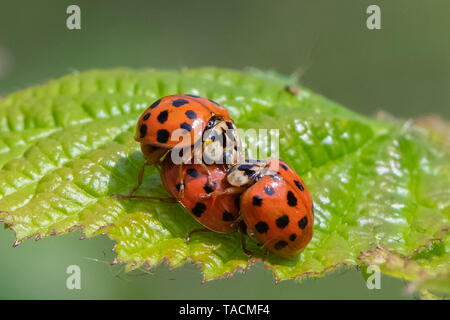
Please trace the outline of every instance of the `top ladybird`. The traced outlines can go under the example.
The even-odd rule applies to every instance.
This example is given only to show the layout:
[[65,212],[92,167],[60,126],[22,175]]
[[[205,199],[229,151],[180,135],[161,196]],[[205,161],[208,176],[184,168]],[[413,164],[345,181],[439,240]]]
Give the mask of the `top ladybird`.
[[[241,143],[234,123],[226,109],[215,102],[206,98],[190,95],[177,94],[164,97],[151,104],[141,116],[138,122],[135,138],[141,145],[141,149],[146,159],[146,165],[156,164],[167,152],[175,147],[182,148],[193,146],[203,141],[203,157],[211,162],[218,163],[233,164],[237,162],[241,147]],[[219,136],[227,140],[227,147],[221,149],[220,160],[212,148],[217,146],[215,136]],[[209,129],[208,134],[205,138],[203,133]]]

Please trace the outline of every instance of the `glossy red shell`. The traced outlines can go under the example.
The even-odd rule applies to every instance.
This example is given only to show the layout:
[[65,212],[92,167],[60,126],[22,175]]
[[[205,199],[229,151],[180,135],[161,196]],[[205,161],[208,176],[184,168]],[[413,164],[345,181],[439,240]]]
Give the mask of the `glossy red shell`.
[[[204,167],[194,164],[183,164],[184,196],[179,201],[191,214],[195,219],[205,227],[213,231],[221,233],[227,233],[237,231],[237,225],[236,220],[239,216],[239,194],[213,196],[206,198],[201,198],[200,195],[204,195],[213,190],[207,184],[207,174]],[[170,158],[170,152],[163,161],[161,173],[161,179],[165,188],[173,196],[177,198],[179,194],[177,186],[180,182],[179,165],[174,165]],[[208,167],[211,177],[211,183],[215,186],[214,191],[223,191],[230,186],[226,180],[226,171],[219,165],[212,165]]]
[[275,254],[286,257],[296,256],[310,241],[312,237],[314,220],[312,199],[303,182],[297,174],[283,162],[273,159],[270,162],[270,168],[280,173],[272,176],[266,175],[246,190],[241,197],[241,215],[247,226],[247,233],[254,239]]
[[[176,146],[185,147],[192,145],[201,139],[204,130],[209,120],[214,116],[219,116],[225,120],[232,121],[227,110],[218,104],[206,98],[189,95],[178,94],[163,97],[152,104],[144,111],[138,121],[135,140],[143,144],[170,149]],[[172,135],[176,129],[180,129],[181,135],[172,141]]]

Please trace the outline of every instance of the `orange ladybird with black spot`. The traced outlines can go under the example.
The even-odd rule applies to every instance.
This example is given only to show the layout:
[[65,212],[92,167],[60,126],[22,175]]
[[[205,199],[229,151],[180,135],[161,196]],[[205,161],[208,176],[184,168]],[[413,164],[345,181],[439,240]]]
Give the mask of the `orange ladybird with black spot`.
[[[224,107],[209,99],[193,95],[181,94],[176,94],[163,97],[151,104],[143,113],[138,121],[135,140],[141,143],[141,149],[148,164],[153,164],[160,160],[163,155],[176,146],[181,148],[193,145],[200,141],[205,130],[209,128],[213,128],[221,123],[225,128],[235,129],[234,124],[228,112]],[[171,135],[179,128],[180,135],[177,137]]]
[[241,187],[245,189],[240,198],[240,214],[247,227],[247,234],[270,251],[284,257],[293,257],[306,247],[313,235],[313,226],[314,220],[312,199],[302,180],[294,170],[278,159],[270,159],[266,161],[255,161],[249,160],[244,163],[233,166],[227,173],[227,180],[233,187]]
[[[179,173],[180,165],[176,165],[172,162],[170,154],[163,160],[161,174],[161,179],[166,190],[173,196],[178,199],[179,203],[201,224],[206,228],[212,231],[220,233],[229,233],[238,230],[239,206],[239,198],[240,194],[219,194],[230,186],[226,178],[226,170],[220,165],[212,165],[207,167],[210,175],[208,181],[208,175],[205,171],[204,167],[198,164],[184,164],[182,168],[182,175],[184,182],[184,194],[182,198],[178,197],[180,185],[179,180]],[[214,192],[220,193],[205,198],[205,196]]]

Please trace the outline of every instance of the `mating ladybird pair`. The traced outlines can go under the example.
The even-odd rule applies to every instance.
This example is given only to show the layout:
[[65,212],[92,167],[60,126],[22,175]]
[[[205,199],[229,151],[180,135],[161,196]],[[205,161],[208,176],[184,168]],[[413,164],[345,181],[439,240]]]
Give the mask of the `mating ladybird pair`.
[[[228,233],[240,230],[242,234],[243,248],[246,253],[251,254],[245,247],[244,232],[269,251],[284,257],[294,256],[310,242],[313,232],[313,204],[309,193],[299,176],[283,162],[277,159],[239,161],[243,154],[237,129],[227,110],[212,100],[192,95],[171,95],[157,100],[143,113],[139,120],[135,139],[139,142],[146,161],[139,173],[138,184],[129,195],[120,198],[146,198],[133,195],[142,183],[145,166],[154,165],[159,169],[163,185],[173,197],[170,201],[177,201],[190,212],[195,219],[206,228],[190,232],[209,231]],[[202,151],[200,164],[191,164],[197,149]],[[175,153],[181,156],[182,163],[173,161]]]

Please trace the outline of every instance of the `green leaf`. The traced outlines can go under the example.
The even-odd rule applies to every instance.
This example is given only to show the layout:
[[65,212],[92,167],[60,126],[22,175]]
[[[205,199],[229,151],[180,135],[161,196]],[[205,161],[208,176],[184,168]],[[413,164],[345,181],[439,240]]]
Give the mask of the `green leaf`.
[[[297,86],[292,80],[273,73],[251,70],[244,72],[210,68],[173,71],[129,70],[94,71],[72,74],[40,86],[13,93],[0,102],[0,210],[8,211],[0,216],[15,232],[18,243],[29,237],[39,238],[81,229],[85,238],[103,234],[116,241],[117,262],[126,264],[128,270],[144,267],[151,268],[164,261],[175,268],[189,261],[199,264],[206,280],[229,275],[238,270],[246,270],[255,260],[264,260],[278,280],[310,276],[320,276],[337,267],[376,264],[387,274],[424,284],[442,277],[448,279],[449,243],[448,236],[450,205],[450,152],[447,144],[435,139],[425,130],[409,122],[391,121],[363,117],[301,87],[298,96],[286,90],[285,85]],[[199,225],[180,205],[138,200],[122,200],[110,198],[111,193],[128,193],[136,183],[138,171],[144,160],[133,137],[136,122],[141,112],[158,97],[176,93],[193,93],[213,99],[227,107],[239,128],[280,129],[280,157],[289,164],[302,176],[312,195],[315,205],[314,238],[302,254],[295,258],[285,259],[273,255],[266,257],[260,247],[248,239],[249,247],[256,254],[250,260],[242,251],[238,234],[203,233],[194,235],[187,245],[183,238]],[[156,170],[148,167],[143,185],[139,191],[141,195],[167,196]]]

